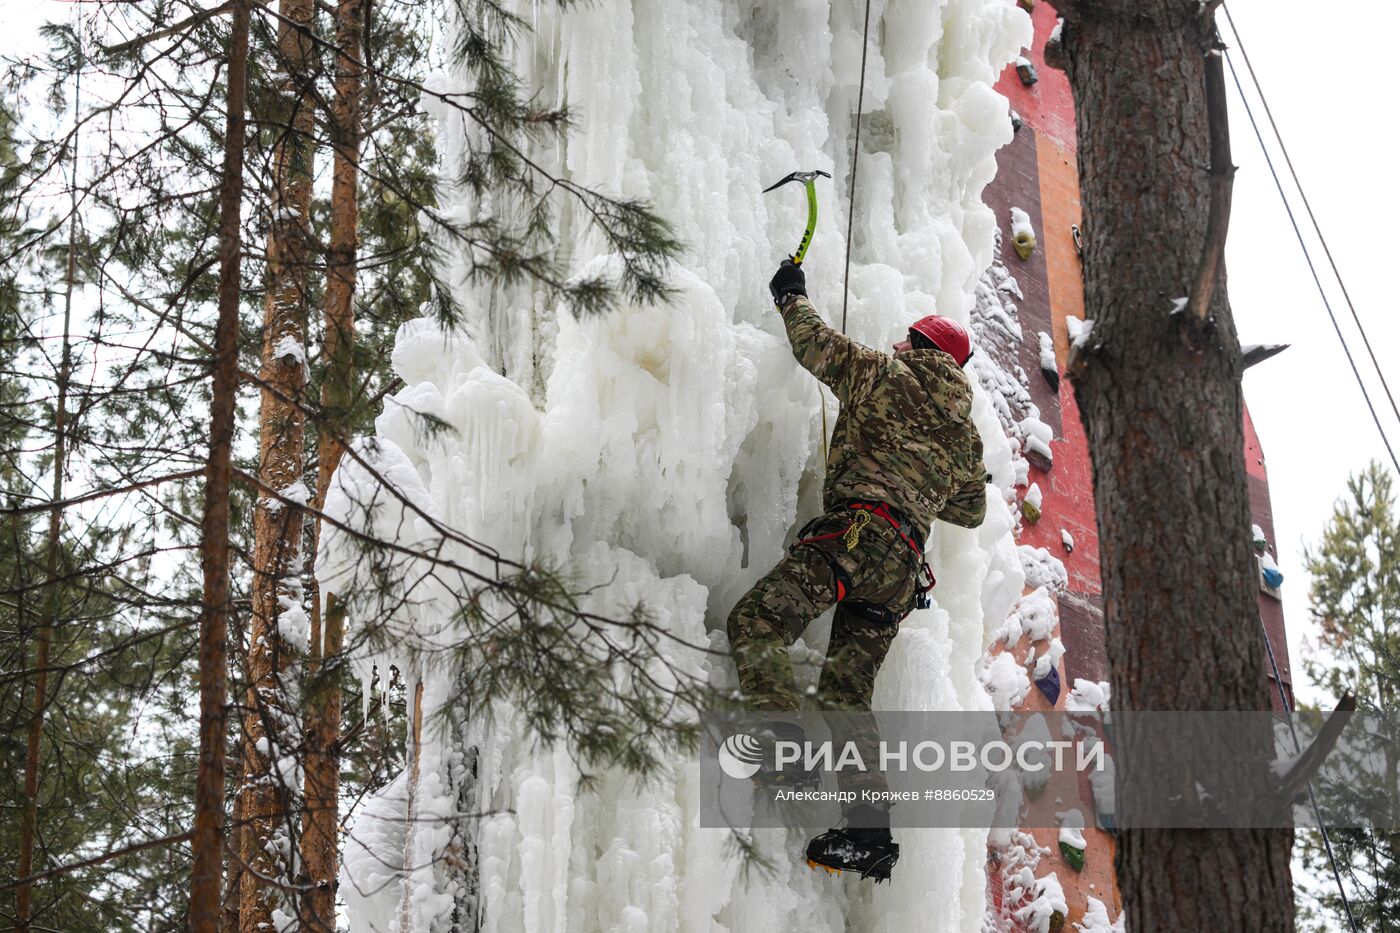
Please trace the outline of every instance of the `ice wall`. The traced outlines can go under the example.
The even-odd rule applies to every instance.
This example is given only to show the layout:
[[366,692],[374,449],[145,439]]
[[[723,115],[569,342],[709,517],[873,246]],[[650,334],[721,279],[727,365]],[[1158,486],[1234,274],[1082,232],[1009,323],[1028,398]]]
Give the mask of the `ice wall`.
[[[851,144],[862,47],[859,0],[594,0],[562,11],[551,2],[517,7],[534,30],[520,39],[515,59],[528,85],[576,111],[567,143],[533,153],[543,164],[584,184],[651,200],[687,242],[675,303],[578,321],[526,290],[489,293],[467,284],[461,266],[448,269],[466,320],[450,335],[425,318],[400,330],[393,362],[405,384],[339,474],[327,510],[356,522],[350,503],[381,496],[373,532],[480,569],[483,560],[441,534],[445,527],[491,543],[507,556],[550,557],[599,587],[589,608],[620,611],[642,597],[675,634],[723,647],[723,622],[736,598],[780,557],[786,536],[820,507],[822,403],[834,419],[835,404],[793,360],[765,285],[777,262],[797,245],[806,205],[797,186],[764,196],[760,189],[793,170],[823,169],[820,221],[807,263],[809,293],[831,321],[839,322]],[[352,931],[445,931],[469,921],[488,931],[605,930],[978,930],[985,906],[986,831],[899,831],[902,856],[892,884],[876,889],[807,870],[798,833],[766,832],[758,840],[779,866],[776,876],[743,875],[722,831],[697,828],[698,765],[688,761],[644,787],[610,774],[585,793],[565,752],[534,747],[505,714],[490,728],[449,715],[458,672],[434,662],[431,647],[451,639],[451,579],[429,580],[391,614],[390,632],[355,658],[363,674],[393,665],[422,690],[423,730],[408,771],[354,814],[341,886]],[[995,171],[994,151],[1012,138],[1007,105],[991,85],[1031,36],[1029,20],[1010,0],[874,0],[849,292],[849,333],[869,346],[888,347],[914,319],[935,310],[967,322],[993,255],[994,219],[979,197]],[[975,532],[941,525],[929,536],[937,605],[906,619],[876,686],[877,706],[908,709],[991,708],[977,671],[990,632],[1010,614],[1025,581],[1003,495],[993,495],[986,524]],[[981,363],[975,413],[996,485],[1009,491],[1018,470],[998,416],[996,384],[1008,378]],[[354,603],[355,580],[367,573],[346,536],[327,533],[321,574],[347,595],[352,629],[382,615],[382,607]],[[574,271],[606,268],[610,260],[565,209],[561,240]],[[448,161],[472,131],[451,108],[436,108]],[[474,825],[472,853],[448,829],[460,813],[489,813]],[[820,657],[829,620],[813,625],[795,658]],[[448,191],[449,208],[463,218],[488,208]],[[435,75],[435,90],[465,91],[463,75]],[[408,555],[382,577],[419,580]],[[388,482],[418,507],[408,510],[376,485]],[[436,415],[450,430],[425,433],[420,413]],[[731,684],[733,669],[719,663],[707,675]]]

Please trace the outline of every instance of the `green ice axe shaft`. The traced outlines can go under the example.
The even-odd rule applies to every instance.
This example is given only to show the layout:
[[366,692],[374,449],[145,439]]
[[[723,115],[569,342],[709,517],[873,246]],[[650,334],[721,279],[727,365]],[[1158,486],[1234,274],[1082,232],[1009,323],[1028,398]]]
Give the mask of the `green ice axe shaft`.
[[808,207],[808,215],[807,224],[800,244],[797,250],[792,256],[792,260],[795,265],[800,265],[803,261],[816,227],[818,209],[814,181],[819,176],[830,178],[830,174],[820,170],[806,172],[793,172],[774,184],[763,190],[767,193],[783,185],[793,181],[801,181],[805,185]]

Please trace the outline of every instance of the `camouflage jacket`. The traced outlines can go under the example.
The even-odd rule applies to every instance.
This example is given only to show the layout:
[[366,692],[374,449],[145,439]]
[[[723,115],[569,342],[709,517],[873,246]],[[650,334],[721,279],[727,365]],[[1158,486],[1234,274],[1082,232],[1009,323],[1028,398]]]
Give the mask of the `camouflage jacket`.
[[848,497],[880,500],[902,511],[925,536],[936,518],[969,528],[982,524],[986,506],[982,439],[971,419],[972,390],[967,377],[951,356],[940,350],[912,350],[893,357],[863,346],[826,325],[806,297],[795,296],[780,309],[797,362],[832,389],[841,403],[831,442],[824,491],[827,508]]

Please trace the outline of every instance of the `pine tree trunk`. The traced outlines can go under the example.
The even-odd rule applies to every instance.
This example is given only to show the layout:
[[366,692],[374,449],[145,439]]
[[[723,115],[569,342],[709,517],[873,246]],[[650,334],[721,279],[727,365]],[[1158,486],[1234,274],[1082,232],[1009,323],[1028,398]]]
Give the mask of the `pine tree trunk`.
[[[339,0],[336,11],[336,94],[330,123],[334,153],[331,218],[324,319],[323,356],[327,363],[322,390],[322,418],[318,433],[318,476],[315,502],[318,510],[323,506],[331,478],[343,454],[348,411],[354,397],[354,308],[358,222],[358,177],[360,144],[361,52],[362,6],[360,0]],[[309,930],[334,933],[338,849],[339,739],[342,703],[338,658],[343,646],[344,610],[334,594],[327,594],[325,616],[321,617],[318,583],[313,579],[310,671],[314,690],[308,698],[304,828],[302,842],[303,862],[310,889],[304,901],[303,922]],[[319,520],[314,538],[319,541]]]
[[229,597],[229,516],[232,449],[237,388],[241,255],[240,213],[243,190],[243,155],[246,133],[245,102],[250,13],[246,2],[237,2],[233,9],[227,84],[225,144],[220,199],[219,258],[220,267],[218,317],[216,325],[210,436],[202,530],[203,605],[200,623],[199,673],[200,681],[200,754],[196,790],[189,930],[193,933],[220,933],[224,846],[228,605]]
[[[45,580],[42,614],[36,636],[33,712],[27,738],[23,807],[21,817],[17,878],[24,879],[33,874],[37,831],[39,778],[44,721],[48,701],[48,671],[54,624],[57,618],[60,587],[57,580],[61,545],[62,500],[68,447],[67,403],[72,362],[70,336],[73,296],[76,282],[78,137],[76,129],[73,144],[73,164],[72,191],[60,364],[56,382],[53,477],[45,553]],[[29,933],[31,927],[32,883],[21,881],[16,890],[14,925],[15,933]],[[75,91],[74,109],[76,115],[81,97],[81,61]]]
[[[1080,179],[1087,240],[1084,256],[1086,307],[1094,326],[1087,348],[1072,355],[1070,369],[1092,456],[1102,560],[1107,648],[1114,708],[1131,710],[1268,710],[1269,698],[1259,631],[1256,573],[1247,543],[1250,524],[1243,451],[1240,353],[1220,270],[1206,319],[1172,311],[1175,300],[1191,294],[1205,244],[1211,200],[1205,33],[1197,0],[1052,0],[1065,19],[1064,50],[1077,109]],[[1293,931],[1289,832],[1263,830],[1155,830],[1126,828],[1120,833],[1116,864],[1129,929],[1135,933],[1175,930]],[[1270,737],[1262,733],[1239,736],[1240,767],[1253,787],[1265,788]],[[1136,750],[1119,744],[1119,812],[1130,808]]]
[[300,405],[306,381],[308,230],[313,146],[311,0],[280,0],[278,53],[284,74],[275,129],[272,185],[273,214],[267,249],[267,285],[262,347],[259,458],[260,499],[254,513],[253,589],[247,665],[248,688],[243,741],[244,871],[240,899],[240,928],[246,933],[276,929],[271,913],[278,908],[292,915],[286,894],[267,878],[287,882],[296,847],[293,799],[301,791],[290,770],[279,767],[301,753],[296,734],[297,702],[289,692],[288,677],[296,649],[285,638],[278,621],[283,612],[303,606],[301,579],[303,521],[301,509],[273,494],[297,497],[293,490],[304,489],[305,421]]

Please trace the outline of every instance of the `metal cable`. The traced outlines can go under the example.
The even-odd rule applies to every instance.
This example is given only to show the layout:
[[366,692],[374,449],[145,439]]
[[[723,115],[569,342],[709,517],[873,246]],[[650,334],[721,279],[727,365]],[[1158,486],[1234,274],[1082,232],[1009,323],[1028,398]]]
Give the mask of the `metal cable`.
[[1317,236],[1355,324],[1394,414],[1400,421],[1400,411],[1382,370],[1323,233],[1300,181],[1246,49],[1229,11],[1225,8],[1226,16],[1250,76],[1293,182],[1297,189],[1312,226]]
[[[1360,933],[1358,924],[1353,913],[1334,854],[1329,833],[1321,812],[1311,780],[1307,785],[1310,804],[1321,834],[1325,851],[1352,933]],[[1268,632],[1261,614],[1259,618],[1268,656],[1294,745],[1295,754],[1302,754],[1302,748],[1293,719],[1293,710],[1283,684],[1280,671]]]
[[1241,81],[1227,50],[1225,57],[1236,87],[1268,166],[1317,289],[1378,432],[1396,470],[1400,474],[1400,461],[1397,457],[1378,415],[1322,284],[1309,250],[1303,238],[1293,210],[1263,139],[1259,126],[1249,102],[1245,97]]

